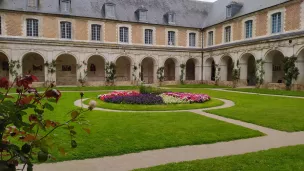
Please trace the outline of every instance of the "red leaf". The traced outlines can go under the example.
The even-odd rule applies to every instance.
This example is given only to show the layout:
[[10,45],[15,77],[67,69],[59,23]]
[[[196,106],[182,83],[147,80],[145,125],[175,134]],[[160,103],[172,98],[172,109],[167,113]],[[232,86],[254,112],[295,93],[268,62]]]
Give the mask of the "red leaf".
[[7,78],[4,77],[0,79],[0,88],[3,88],[8,89],[9,87],[9,80],[8,82]]
[[54,89],[52,90],[48,90],[45,94],[46,97],[49,98],[55,98],[57,103],[58,101],[59,100],[61,96],[61,92],[58,90]]
[[87,132],[89,135],[91,133],[90,129],[86,128],[83,128],[83,130]]
[[30,103],[34,97],[35,96],[30,96],[22,98],[19,102],[20,105],[25,105]]

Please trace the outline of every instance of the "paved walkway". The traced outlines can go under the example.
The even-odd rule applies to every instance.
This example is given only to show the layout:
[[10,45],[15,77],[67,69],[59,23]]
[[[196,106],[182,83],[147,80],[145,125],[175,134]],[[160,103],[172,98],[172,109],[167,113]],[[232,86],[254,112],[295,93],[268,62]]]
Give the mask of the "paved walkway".
[[[52,170],[61,171],[127,171],[139,168],[144,168],[175,162],[189,161],[193,160],[202,159],[241,154],[282,147],[295,145],[304,144],[304,132],[290,133],[271,129],[256,125],[211,114],[205,112],[212,109],[226,108],[234,105],[233,101],[223,100],[225,103],[223,106],[200,110],[188,110],[191,112],[212,118],[259,131],[264,133],[266,136],[254,138],[212,144],[180,147],[147,151],[119,156],[90,159],[78,161],[68,161],[59,163],[36,165],[34,170],[43,171],[54,171]],[[81,105],[80,101],[76,101],[74,105]],[[106,110],[104,109],[96,109],[99,110]]]

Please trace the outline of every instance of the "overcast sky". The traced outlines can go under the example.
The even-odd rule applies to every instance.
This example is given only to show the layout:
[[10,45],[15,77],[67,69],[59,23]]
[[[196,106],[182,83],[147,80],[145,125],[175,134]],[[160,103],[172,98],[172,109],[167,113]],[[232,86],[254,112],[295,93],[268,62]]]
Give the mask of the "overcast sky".
[[202,1],[213,2],[217,0],[197,0],[200,1]]

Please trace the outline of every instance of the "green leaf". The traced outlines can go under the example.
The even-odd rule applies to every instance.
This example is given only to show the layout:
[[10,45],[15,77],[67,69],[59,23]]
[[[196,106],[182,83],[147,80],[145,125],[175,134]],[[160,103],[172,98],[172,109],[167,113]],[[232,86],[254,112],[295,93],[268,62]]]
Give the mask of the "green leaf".
[[41,115],[42,114],[44,113],[44,110],[38,109],[34,109],[35,112]]
[[77,111],[73,111],[71,114],[72,119],[76,119],[79,115],[80,113]]
[[48,103],[45,103],[43,106],[43,108],[45,108],[49,110],[50,111],[54,111],[54,107]]
[[77,142],[75,140],[71,140],[71,146],[72,148],[76,148],[77,146]]
[[70,132],[72,135],[76,135],[76,132],[74,130],[70,130]]

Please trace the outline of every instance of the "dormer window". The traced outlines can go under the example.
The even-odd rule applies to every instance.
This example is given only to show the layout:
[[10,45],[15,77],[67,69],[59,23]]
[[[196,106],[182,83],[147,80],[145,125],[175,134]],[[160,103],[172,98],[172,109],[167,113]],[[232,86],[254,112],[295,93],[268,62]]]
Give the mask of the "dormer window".
[[115,4],[113,3],[106,3],[105,6],[105,17],[108,18],[115,18],[116,15],[114,14],[116,14],[115,9]]
[[148,10],[143,6],[139,7],[136,11],[136,13],[138,20],[138,21],[145,22],[147,21],[147,12]]
[[168,24],[175,24],[175,13],[174,12],[170,12],[166,14],[168,15],[167,16]]
[[27,0],[27,6],[33,8],[37,8],[38,6],[38,0]]
[[231,3],[226,6],[226,18],[230,18],[235,16],[241,9],[243,6],[242,4],[238,2],[232,1]]
[[60,8],[61,12],[67,13],[70,12],[71,6],[71,0],[62,0],[58,1],[60,2]]
[[232,7],[231,6],[227,6],[226,11],[226,17],[228,18],[232,17]]

